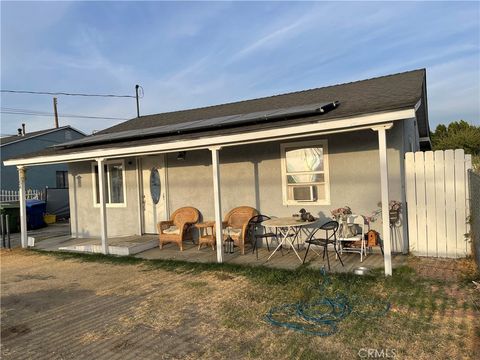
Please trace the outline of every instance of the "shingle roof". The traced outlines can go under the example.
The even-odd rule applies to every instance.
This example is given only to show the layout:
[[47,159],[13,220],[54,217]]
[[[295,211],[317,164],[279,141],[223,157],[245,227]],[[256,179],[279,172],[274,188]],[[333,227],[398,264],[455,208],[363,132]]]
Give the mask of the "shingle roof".
[[[106,134],[137,129],[146,129],[162,125],[177,124],[184,122],[259,111],[264,111],[309,104],[333,101],[340,101],[340,106],[334,110],[321,115],[302,118],[276,121],[223,129],[207,129],[190,133],[163,136],[162,141],[184,140],[219,135],[241,133],[263,129],[310,123],[326,120],[342,119],[361,115],[414,108],[418,101],[422,99],[422,108],[426,110],[426,99],[423,98],[424,94],[426,70],[420,69],[407,72],[343,84],[249,100],[206,107],[151,115],[135,118],[101,131],[96,134]],[[17,157],[25,159],[31,157],[66,154],[70,153],[109,148],[123,148],[158,143],[159,136],[147,137],[140,139],[122,140],[116,142],[89,144],[82,147],[68,148],[49,148],[33,154]],[[424,115],[419,117],[419,129],[422,136],[428,136],[428,117],[425,110]]]
[[322,116],[322,119],[353,116],[369,113],[379,112],[410,107],[416,104],[422,95],[422,89],[425,76],[425,69],[420,69],[407,72],[359,81],[313,89],[272,96],[200,108],[142,116],[124,122],[99,132],[101,134],[144,128],[218,117],[229,115],[271,110],[276,109],[337,100],[342,104],[338,109]]
[[24,136],[14,135],[0,138],[0,146],[3,146],[12,143],[26,140],[53,132],[65,129],[70,129],[78,132],[84,135],[86,135],[68,125],[62,127],[45,129],[43,130],[31,132],[27,132]]

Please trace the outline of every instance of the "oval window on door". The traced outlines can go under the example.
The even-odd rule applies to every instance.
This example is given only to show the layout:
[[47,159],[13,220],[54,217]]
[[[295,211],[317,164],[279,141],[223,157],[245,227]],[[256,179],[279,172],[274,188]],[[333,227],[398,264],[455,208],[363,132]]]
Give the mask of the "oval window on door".
[[151,169],[150,178],[150,191],[153,203],[156,204],[158,203],[160,199],[161,189],[160,176],[158,171],[155,167]]

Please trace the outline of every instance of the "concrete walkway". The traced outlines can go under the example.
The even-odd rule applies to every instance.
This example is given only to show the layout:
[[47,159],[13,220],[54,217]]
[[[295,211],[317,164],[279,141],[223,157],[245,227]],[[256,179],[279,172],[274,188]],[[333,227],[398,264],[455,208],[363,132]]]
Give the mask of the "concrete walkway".
[[[70,237],[70,223],[55,223],[42,228],[28,231],[28,236],[34,238],[36,243],[48,239],[54,239],[60,237]],[[20,233],[12,233],[11,236],[11,248],[21,247]]]

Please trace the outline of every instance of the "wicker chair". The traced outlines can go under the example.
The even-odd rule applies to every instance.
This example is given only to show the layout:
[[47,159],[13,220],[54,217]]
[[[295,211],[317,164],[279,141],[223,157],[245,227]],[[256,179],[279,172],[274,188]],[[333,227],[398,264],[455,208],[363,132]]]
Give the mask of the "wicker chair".
[[161,250],[165,243],[173,242],[177,243],[181,251],[183,251],[183,240],[193,240],[192,232],[194,224],[198,222],[200,214],[196,208],[192,207],[183,207],[176,210],[171,216],[171,220],[159,222],[157,225],[159,236],[159,246]]
[[246,206],[242,206],[233,209],[226,215],[223,222],[224,232],[223,238],[224,240],[229,236],[234,240],[234,244],[239,247],[242,255],[245,254],[245,243],[249,221],[253,216],[258,215],[258,211],[251,207]]

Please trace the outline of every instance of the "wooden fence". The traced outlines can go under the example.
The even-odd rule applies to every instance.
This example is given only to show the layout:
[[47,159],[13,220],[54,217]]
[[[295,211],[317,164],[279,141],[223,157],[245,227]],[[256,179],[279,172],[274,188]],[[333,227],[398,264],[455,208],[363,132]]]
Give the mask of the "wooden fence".
[[480,174],[476,174],[471,169],[469,172],[470,204],[470,233],[472,238],[473,244],[472,248],[477,264],[478,269],[480,270]]
[[469,192],[467,171],[471,168],[471,156],[465,154],[463,149],[406,153],[405,158],[406,193],[408,224],[409,246],[410,250],[413,254],[421,256],[454,258],[463,257],[471,253],[471,245],[467,236],[469,211],[468,192]]
[[[19,192],[15,190],[0,190],[0,203],[11,202],[19,201]],[[26,199],[29,200],[31,199],[44,200],[45,196],[45,192],[40,190],[35,190],[30,189],[26,190]]]

